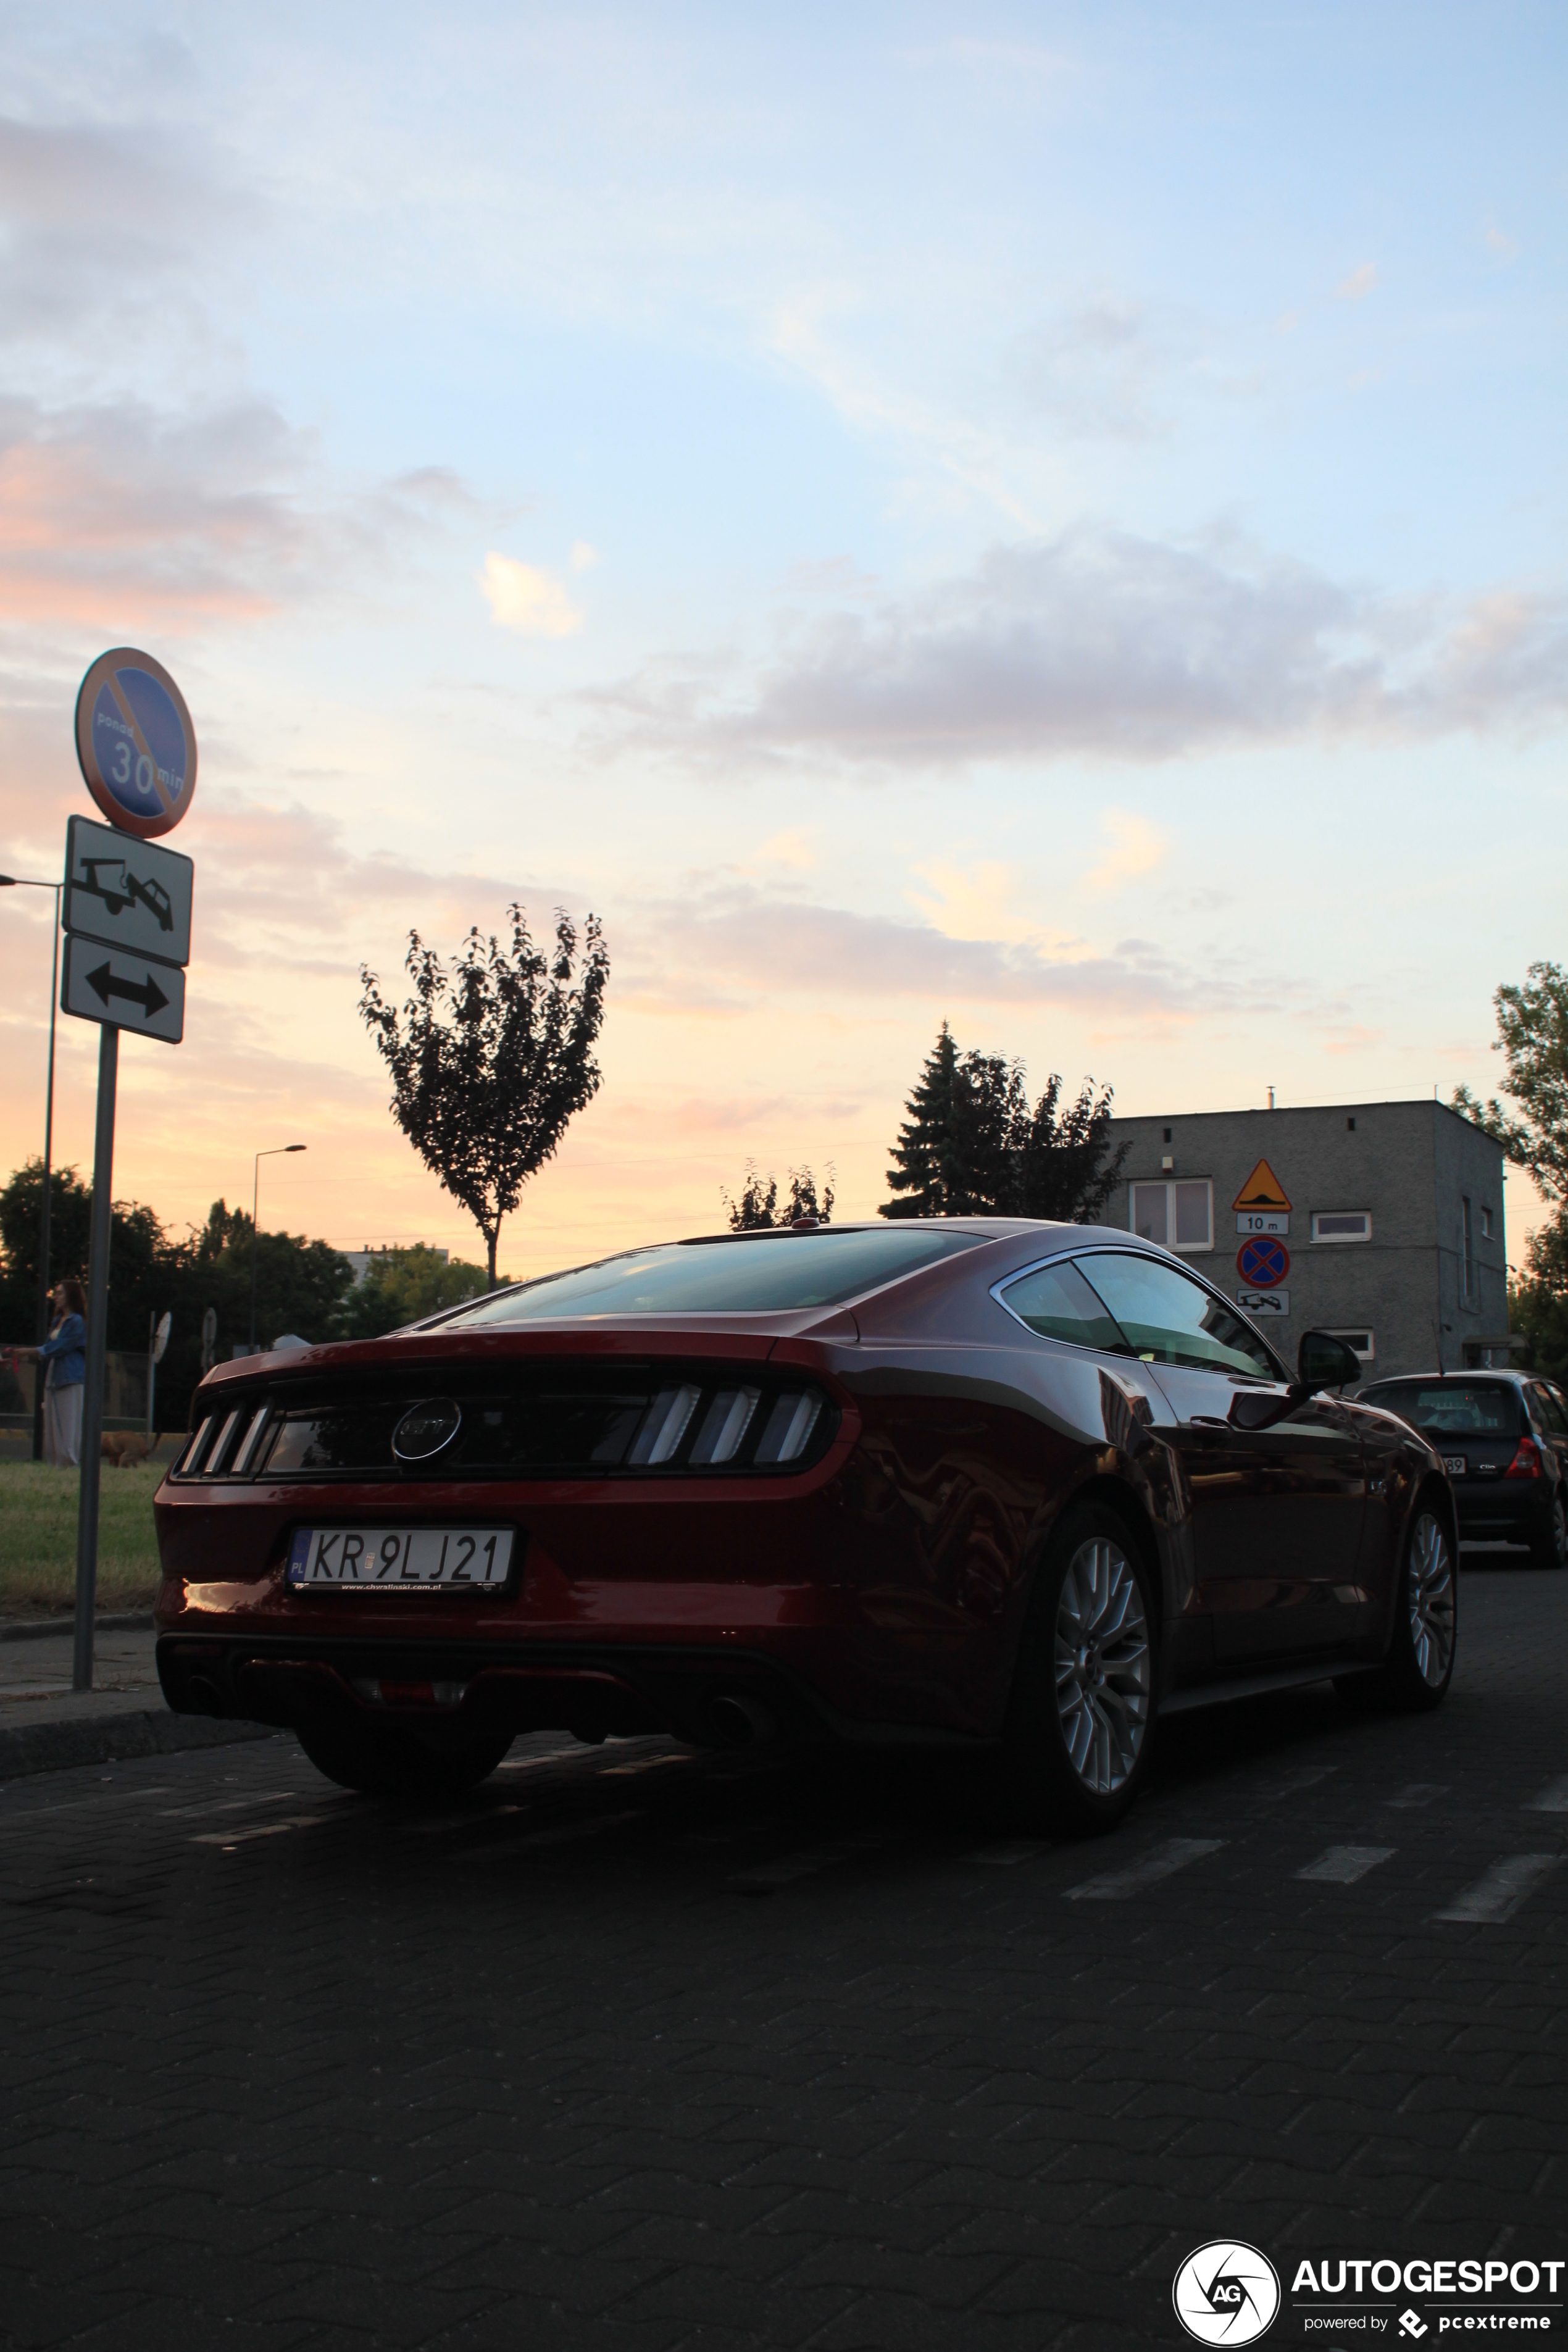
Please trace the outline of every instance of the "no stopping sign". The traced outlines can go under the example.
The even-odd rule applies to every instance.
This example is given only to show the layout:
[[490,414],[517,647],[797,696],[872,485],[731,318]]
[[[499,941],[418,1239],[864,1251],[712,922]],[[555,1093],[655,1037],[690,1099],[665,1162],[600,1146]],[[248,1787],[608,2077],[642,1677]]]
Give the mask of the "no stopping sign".
[[1255,1234],[1243,1243],[1237,1255],[1237,1273],[1243,1284],[1251,1288],[1272,1288],[1288,1277],[1290,1264],[1289,1252],[1278,1236]]

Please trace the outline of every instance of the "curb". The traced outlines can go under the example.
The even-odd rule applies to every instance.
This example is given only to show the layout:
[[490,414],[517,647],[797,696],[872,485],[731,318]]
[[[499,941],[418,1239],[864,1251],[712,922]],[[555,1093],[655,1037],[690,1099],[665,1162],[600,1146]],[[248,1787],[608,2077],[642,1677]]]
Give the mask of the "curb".
[[[0,1621],[0,1643],[52,1637],[74,1636],[74,1615],[65,1614],[57,1619]],[[153,1630],[155,1622],[153,1612],[148,1611],[138,1612],[107,1612],[95,1614],[95,1632],[139,1630]]]
[[0,1730],[0,1781],[7,1781],[44,1772],[95,1763],[112,1762],[278,1737],[277,1727],[247,1721],[226,1721],[147,1710],[97,1717],[76,1722],[56,1721]]

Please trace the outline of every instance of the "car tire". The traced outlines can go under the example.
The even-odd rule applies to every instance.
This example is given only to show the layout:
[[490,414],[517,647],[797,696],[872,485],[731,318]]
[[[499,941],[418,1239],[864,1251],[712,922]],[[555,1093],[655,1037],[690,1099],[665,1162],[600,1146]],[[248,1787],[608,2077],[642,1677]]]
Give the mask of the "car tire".
[[1532,1564],[1540,1570],[1562,1570],[1568,1567],[1568,1511],[1565,1507],[1563,1494],[1560,1489],[1552,1498],[1546,1526],[1531,1539],[1531,1553]]
[[1121,1822],[1145,1776],[1153,1738],[1156,1677],[1155,1609],[1138,1547],[1124,1522],[1110,1507],[1092,1502],[1071,1510],[1059,1527],[1036,1578],[1013,1679],[1005,1745],[1005,1784],[1011,1810],[1020,1824],[1038,1833],[1079,1836],[1105,1833]]
[[401,1726],[297,1725],[297,1737],[305,1754],[319,1771],[341,1786],[366,1795],[406,1802],[450,1801],[468,1793],[497,1769],[512,1744],[510,1737],[493,1736],[450,1750],[434,1748]]
[[1423,1501],[1417,1509],[1405,1539],[1390,1646],[1379,1675],[1367,1678],[1383,1702],[1403,1712],[1427,1711],[1440,1704],[1451,1682],[1457,1647],[1458,1618],[1458,1557],[1450,1533],[1430,1504]]

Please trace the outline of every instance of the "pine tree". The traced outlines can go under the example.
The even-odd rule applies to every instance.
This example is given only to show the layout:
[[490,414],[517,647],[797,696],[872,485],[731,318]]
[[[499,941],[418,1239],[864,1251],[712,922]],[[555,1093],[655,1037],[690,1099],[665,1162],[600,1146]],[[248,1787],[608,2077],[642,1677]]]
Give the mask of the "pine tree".
[[882,1205],[879,1213],[889,1218],[951,1215],[969,1213],[966,1154],[971,1086],[962,1067],[958,1049],[945,1020],[906,1107],[909,1114],[891,1153],[896,1165],[887,1172],[889,1190],[904,1197]]
[[1052,1074],[1045,1092],[1031,1108],[1022,1063],[973,1050],[961,1054],[945,1021],[909,1101],[888,1178],[890,1191],[904,1196],[880,1207],[884,1218],[992,1214],[1080,1223],[1097,1222],[1117,1181],[1128,1147],[1108,1159],[1112,1092],[1086,1081],[1076,1101],[1061,1110],[1061,1076]]

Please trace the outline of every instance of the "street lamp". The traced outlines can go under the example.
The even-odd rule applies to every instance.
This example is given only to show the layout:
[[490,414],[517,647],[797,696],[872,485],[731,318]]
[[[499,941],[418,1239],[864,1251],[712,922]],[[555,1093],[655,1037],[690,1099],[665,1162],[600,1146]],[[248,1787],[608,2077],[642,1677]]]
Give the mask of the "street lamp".
[[[52,1118],[57,1023],[60,900],[64,884],[0,874],[0,887],[29,887],[53,890],[55,898],[48,1056],[37,1277],[37,1339],[40,1345],[48,1336],[48,1317],[51,1206]],[[43,1452],[43,1369],[41,1363],[37,1369],[31,1459],[41,1462]]]
[[257,1253],[259,1159],[265,1156],[276,1156],[304,1151],[309,1148],[300,1142],[288,1146],[269,1148],[256,1153],[253,1175],[253,1222],[250,1274],[250,1293],[248,1345],[251,1353],[256,1352],[257,1279],[258,1263]]

